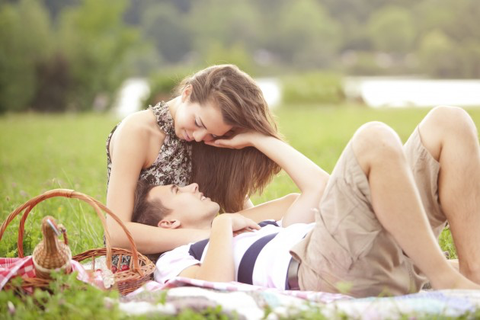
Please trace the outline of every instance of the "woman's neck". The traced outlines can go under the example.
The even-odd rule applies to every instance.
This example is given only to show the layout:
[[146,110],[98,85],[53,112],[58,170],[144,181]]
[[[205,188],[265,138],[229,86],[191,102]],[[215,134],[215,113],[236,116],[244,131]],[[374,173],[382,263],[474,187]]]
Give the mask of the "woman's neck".
[[175,116],[178,106],[181,97],[179,96],[177,97],[172,99],[167,102],[166,101],[167,108],[168,106],[171,115],[174,120]]

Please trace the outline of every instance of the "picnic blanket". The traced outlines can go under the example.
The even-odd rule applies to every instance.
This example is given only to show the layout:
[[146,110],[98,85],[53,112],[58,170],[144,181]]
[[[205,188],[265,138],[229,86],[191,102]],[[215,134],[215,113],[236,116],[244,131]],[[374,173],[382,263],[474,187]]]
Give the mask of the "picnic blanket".
[[[119,304],[122,311],[131,315],[146,314],[172,316],[177,315],[187,309],[199,311],[220,306],[224,314],[240,319],[262,319],[297,318],[302,316],[302,312],[319,313],[328,318],[343,316],[359,319],[398,319],[406,316],[427,317],[437,316],[450,317],[464,316],[479,310],[477,316],[480,314],[480,291],[464,290],[423,291],[419,293],[394,297],[355,299],[347,295],[320,292],[268,289],[236,282],[220,283],[178,277],[165,284],[150,281],[135,291],[120,299]],[[18,276],[31,277],[35,275],[31,256],[23,258],[0,258],[0,291],[11,277]],[[78,272],[77,279],[92,283],[92,278],[78,262],[72,261],[73,268]]]
[[464,290],[423,291],[419,293],[393,297],[369,298],[355,299],[347,295],[319,292],[267,289],[235,282],[225,283],[218,283],[178,277],[164,285],[152,281],[123,298],[120,303],[120,308],[128,314],[135,315],[142,314],[177,315],[187,308],[197,311],[205,310],[210,307],[221,306],[224,313],[240,319],[274,319],[301,316],[303,312],[320,313],[329,318],[341,315],[351,318],[362,319],[398,319],[406,316],[429,317],[435,316],[456,317],[468,314],[480,309],[480,291]]
[[[0,258],[0,290],[2,290],[9,280],[15,277],[29,278],[33,278],[36,276],[32,256],[28,256],[21,258]],[[85,265],[74,260],[70,260],[72,266],[72,270],[77,272],[76,278],[81,281],[91,284],[99,288],[103,288],[103,280],[101,272],[97,271],[93,273],[89,272],[85,269]],[[27,292],[32,292],[33,288],[26,288]]]

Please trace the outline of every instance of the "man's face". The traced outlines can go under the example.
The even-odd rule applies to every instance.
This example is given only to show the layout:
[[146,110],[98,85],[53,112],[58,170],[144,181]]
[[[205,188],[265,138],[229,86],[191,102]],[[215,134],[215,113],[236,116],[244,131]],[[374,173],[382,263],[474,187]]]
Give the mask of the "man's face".
[[210,198],[203,196],[203,193],[199,192],[197,183],[194,183],[183,187],[179,187],[175,185],[158,186],[153,188],[148,195],[148,199],[158,199],[163,205],[165,207],[171,210],[171,212],[166,219],[174,218],[180,220],[183,227],[198,228],[202,227],[206,225],[210,225],[213,219],[219,211],[219,205],[211,200]]

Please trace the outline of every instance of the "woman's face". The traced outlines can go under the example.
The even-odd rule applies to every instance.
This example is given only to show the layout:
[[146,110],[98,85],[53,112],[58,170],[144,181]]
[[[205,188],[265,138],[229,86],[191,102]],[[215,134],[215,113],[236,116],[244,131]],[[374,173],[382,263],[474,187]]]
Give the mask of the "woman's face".
[[178,138],[188,141],[194,141],[198,142],[203,141],[211,141],[218,137],[223,136],[232,129],[232,126],[225,124],[220,109],[210,103],[202,104],[190,102],[188,89],[182,95],[174,116],[175,135],[176,134]]

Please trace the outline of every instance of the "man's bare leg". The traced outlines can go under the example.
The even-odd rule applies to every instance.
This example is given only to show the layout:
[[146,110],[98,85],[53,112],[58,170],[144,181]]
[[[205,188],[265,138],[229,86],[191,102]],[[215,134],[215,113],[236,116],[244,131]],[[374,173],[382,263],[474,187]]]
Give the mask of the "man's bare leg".
[[422,141],[425,147],[440,164],[439,183],[439,198],[444,212],[449,222],[458,256],[460,272],[468,278],[475,282],[480,283],[480,155],[478,137],[476,126],[468,114],[463,109],[451,107],[437,107],[430,112],[421,123],[419,128]]
[[441,250],[432,231],[415,185],[413,175],[404,155],[401,141],[392,129],[382,123],[370,123],[361,127],[353,137],[352,146],[357,159],[368,179],[371,191],[373,209],[378,219],[383,226],[394,238],[405,252],[427,276],[435,289],[457,288],[468,289],[480,289],[480,287],[463,276],[448,263]]

